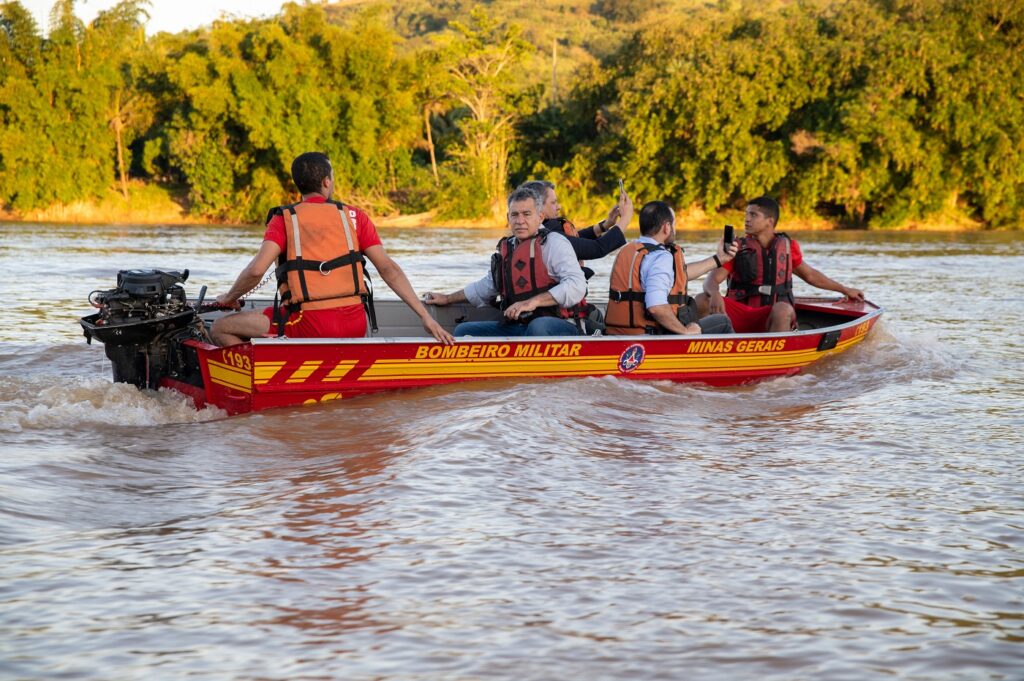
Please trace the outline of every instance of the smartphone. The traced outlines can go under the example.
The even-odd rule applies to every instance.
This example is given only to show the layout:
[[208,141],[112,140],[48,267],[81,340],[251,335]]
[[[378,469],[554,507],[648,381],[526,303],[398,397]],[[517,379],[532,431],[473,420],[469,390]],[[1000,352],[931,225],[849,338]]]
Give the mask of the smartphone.
[[624,196],[625,192],[623,180],[619,177],[618,182],[620,196]]
[[734,239],[734,229],[733,225],[726,224],[724,228],[724,234],[723,241],[724,245],[728,245],[732,243]]

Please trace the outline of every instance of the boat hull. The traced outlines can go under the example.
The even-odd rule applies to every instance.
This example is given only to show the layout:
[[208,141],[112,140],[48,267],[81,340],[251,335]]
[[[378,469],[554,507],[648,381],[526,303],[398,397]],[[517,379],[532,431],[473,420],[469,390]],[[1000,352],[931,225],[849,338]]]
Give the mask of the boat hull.
[[272,408],[319,403],[390,390],[398,390],[485,379],[523,379],[613,376],[626,380],[663,380],[727,386],[794,374],[829,355],[840,353],[863,341],[883,311],[870,303],[799,299],[798,317],[829,321],[829,325],[787,333],[704,336],[651,336],[460,338],[454,346],[444,346],[428,338],[399,337],[348,339],[307,339],[263,338],[223,349],[194,339],[182,342],[189,354],[194,352],[202,377],[202,386],[167,378],[160,385],[189,394],[198,405],[214,405],[233,415]]

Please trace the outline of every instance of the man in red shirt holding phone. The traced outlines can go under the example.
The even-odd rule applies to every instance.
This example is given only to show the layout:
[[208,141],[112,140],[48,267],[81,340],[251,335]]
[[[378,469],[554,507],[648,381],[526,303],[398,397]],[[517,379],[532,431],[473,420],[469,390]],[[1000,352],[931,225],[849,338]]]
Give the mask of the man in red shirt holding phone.
[[[779,218],[779,203],[768,197],[759,197],[748,202],[744,219],[745,235],[738,240],[736,257],[709,274],[704,281],[704,292],[696,297],[701,314],[727,313],[737,333],[786,332],[796,329],[796,314],[792,289],[792,275],[795,274],[812,286],[841,293],[848,299],[863,301],[865,296],[860,290],[844,286],[804,262],[799,244],[785,233],[775,231]],[[728,279],[727,293],[722,297],[719,285]]]

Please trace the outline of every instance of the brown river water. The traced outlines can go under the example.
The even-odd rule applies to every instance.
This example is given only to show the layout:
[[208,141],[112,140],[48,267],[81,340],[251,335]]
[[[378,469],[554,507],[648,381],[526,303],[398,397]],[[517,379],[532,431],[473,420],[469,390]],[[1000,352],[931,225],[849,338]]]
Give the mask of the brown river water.
[[[865,343],[796,377],[729,389],[612,379],[492,381],[404,392],[225,419],[218,410],[195,411],[178,395],[113,385],[101,345],[86,346],[77,323],[91,290],[112,288],[119,268],[190,268],[189,294],[223,292],[259,244],[258,228],[0,225],[0,295],[8,312],[0,346],[0,679],[757,679],[1024,679],[1024,340],[1024,234],[819,233],[799,235],[808,263],[861,289],[887,312]],[[482,273],[498,233],[425,229],[381,231],[386,244],[419,291],[455,289]],[[711,253],[713,234],[680,234],[692,258]],[[611,260],[598,264],[592,292],[605,288]]]

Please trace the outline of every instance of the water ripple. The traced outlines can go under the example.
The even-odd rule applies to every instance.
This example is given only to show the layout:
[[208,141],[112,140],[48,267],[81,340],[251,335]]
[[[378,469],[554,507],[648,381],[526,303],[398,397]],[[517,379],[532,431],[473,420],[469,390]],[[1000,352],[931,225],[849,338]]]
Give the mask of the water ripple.
[[[807,258],[841,280],[858,281],[888,311],[866,342],[797,376],[731,389],[607,378],[482,382],[395,393],[227,419],[217,410],[196,411],[181,397],[112,385],[101,347],[84,345],[74,322],[90,289],[110,287],[121,266],[192,267],[194,281],[224,288],[259,240],[258,230],[54,227],[45,233],[4,226],[5,238],[53,260],[10,260],[11,281],[40,281],[44,291],[3,290],[15,310],[0,343],[0,675],[13,678],[232,678],[759,679],[1018,679],[1024,641],[1024,521],[1021,514],[1023,377],[1020,299],[989,293],[1022,282],[1020,240],[998,235],[821,234],[801,239]],[[451,290],[483,269],[495,235],[431,230],[438,251],[424,250],[422,231],[385,231],[384,238],[419,289]],[[711,234],[687,234],[688,251],[711,248]],[[65,273],[59,284],[32,269],[49,267]]]

